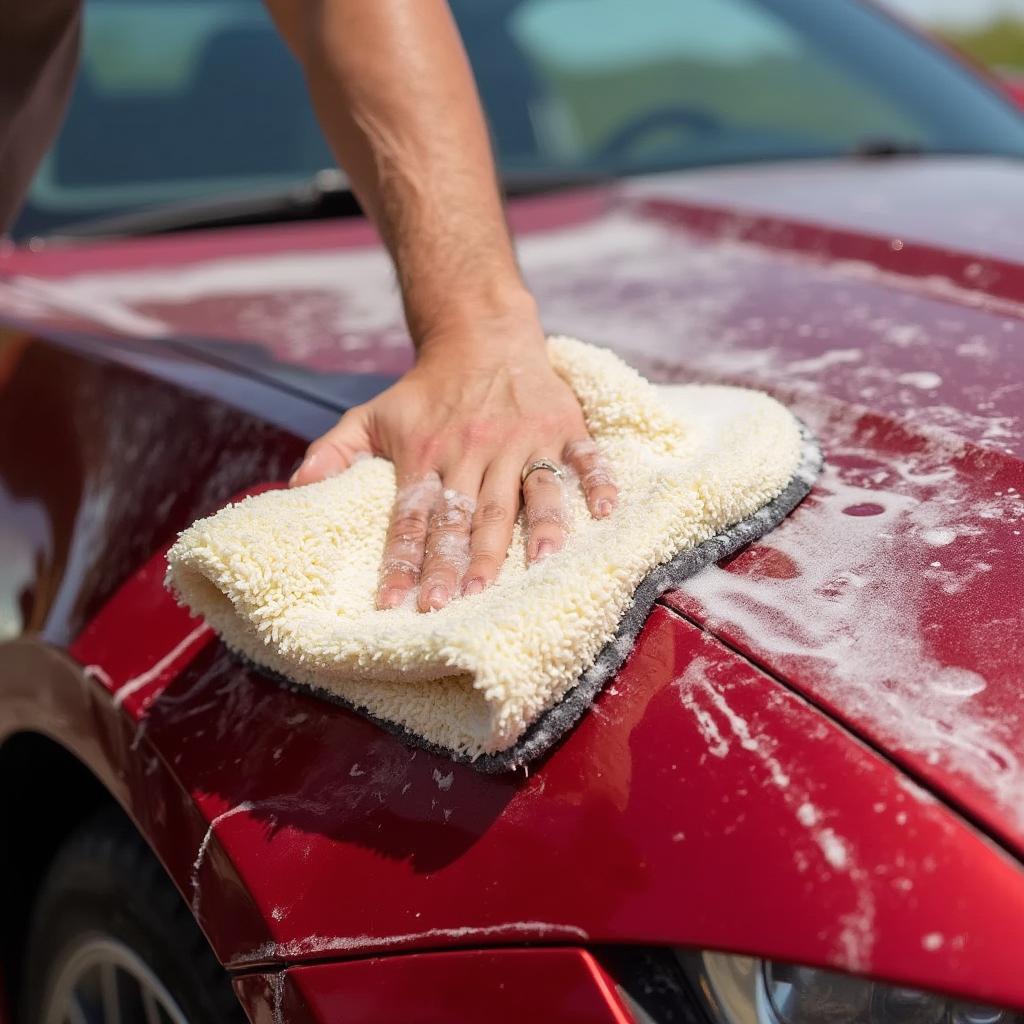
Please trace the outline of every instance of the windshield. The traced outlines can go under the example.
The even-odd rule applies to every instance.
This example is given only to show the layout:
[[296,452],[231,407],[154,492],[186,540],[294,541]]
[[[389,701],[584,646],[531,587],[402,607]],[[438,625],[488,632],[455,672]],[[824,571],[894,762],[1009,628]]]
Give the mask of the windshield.
[[[898,152],[1024,154],[1024,117],[956,62],[857,0],[464,0],[452,0],[492,128],[498,159],[505,181],[567,179],[649,172],[726,163]],[[186,200],[242,197],[303,182],[333,162],[311,112],[300,70],[280,41],[259,0],[87,0],[81,71],[63,130],[39,172],[15,235],[41,234],[73,223]]]

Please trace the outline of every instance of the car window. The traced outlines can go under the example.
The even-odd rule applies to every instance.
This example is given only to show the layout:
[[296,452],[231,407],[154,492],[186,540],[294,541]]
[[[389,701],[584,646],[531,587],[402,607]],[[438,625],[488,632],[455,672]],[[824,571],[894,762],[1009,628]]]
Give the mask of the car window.
[[739,0],[695,0],[667,4],[658,0],[632,0],[630,18],[624,18],[623,0],[528,0],[513,13],[513,34],[545,84],[539,122],[552,155],[588,160],[595,152],[635,159],[641,151],[672,153],[682,148],[698,151],[729,143],[773,151],[827,144],[852,145],[864,136],[891,136],[923,143],[921,127],[870,81],[859,81],[791,25],[761,4]]
[[[817,158],[864,151],[972,152],[1024,156],[1024,118],[962,65],[856,0],[450,0],[478,80],[503,173],[558,177],[577,172],[615,175],[745,161]],[[63,130],[41,169],[15,234],[36,233],[81,220],[189,199],[242,195],[304,181],[333,162],[310,108],[300,68],[281,42],[259,0],[87,0],[81,69]]]
[[62,214],[97,214],[132,205],[157,203],[290,182],[332,162],[311,111],[300,70],[276,34],[261,4],[247,0],[138,0],[96,0],[87,4],[81,65],[64,127],[32,188],[32,202],[59,220]]

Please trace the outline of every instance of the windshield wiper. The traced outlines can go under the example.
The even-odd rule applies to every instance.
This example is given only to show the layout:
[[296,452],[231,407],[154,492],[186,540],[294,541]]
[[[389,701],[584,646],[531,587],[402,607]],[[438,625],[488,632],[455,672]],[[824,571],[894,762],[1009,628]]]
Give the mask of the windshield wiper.
[[[306,181],[284,188],[255,191],[240,195],[214,197],[166,204],[125,213],[73,223],[31,240],[30,244],[43,246],[88,239],[155,235],[202,229],[354,216],[362,212],[343,172],[327,168]],[[608,173],[575,170],[570,172],[550,171],[525,171],[506,174],[503,179],[504,191],[511,196],[530,195],[567,188],[607,183],[614,178]]]
[[196,229],[261,224],[284,221],[355,215],[361,211],[346,178],[340,171],[329,169],[318,173],[308,180],[288,187],[254,191],[238,195],[228,195],[172,203],[65,225],[35,241],[48,244],[85,239],[163,234]]
[[851,149],[851,154],[858,157],[869,158],[880,158],[904,156],[920,156],[925,154],[925,148],[918,142],[902,138],[879,135],[865,137],[858,141]]

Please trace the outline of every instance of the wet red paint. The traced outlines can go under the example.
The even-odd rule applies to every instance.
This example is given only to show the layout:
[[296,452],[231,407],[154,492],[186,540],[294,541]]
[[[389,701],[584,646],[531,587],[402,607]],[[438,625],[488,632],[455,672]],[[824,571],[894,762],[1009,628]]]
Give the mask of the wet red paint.
[[874,503],[867,502],[848,506],[842,509],[842,514],[853,516],[872,516],[881,514],[884,510],[884,506]]
[[[297,254],[374,246],[378,244],[376,229],[360,218],[273,226],[193,231],[169,235],[55,246],[29,250],[8,245],[0,250],[0,274],[29,274],[47,277],[103,271],[114,272],[134,269],[182,267],[205,261],[243,258],[261,250]],[[515,231],[556,230],[596,216],[608,202],[600,191],[583,191],[518,200],[509,207],[509,222]]]
[[[874,451],[874,466],[837,465],[789,523],[728,565],[728,576],[718,570],[666,597],[667,602],[772,670],[883,749],[1016,850],[1024,853],[1024,821],[1020,813],[1021,780],[1016,754],[1024,748],[1024,730],[1019,701],[1020,667],[1018,653],[1024,630],[1018,607],[1024,527],[1020,463],[1010,456],[968,445],[951,456],[939,443],[932,448],[912,430],[868,416],[822,430],[827,451]],[[950,684],[963,687],[963,703],[930,708],[926,699],[904,694],[895,704],[880,691],[873,705],[817,633],[808,641],[803,623],[823,618],[851,638],[849,660],[866,665],[881,686],[887,665],[898,687],[906,659],[900,647],[911,636],[923,661],[945,671],[968,670],[979,678],[950,676]],[[836,562],[860,573],[865,553],[851,536],[848,553],[843,550],[843,487],[881,498],[875,507],[887,512],[876,557],[855,584],[865,596],[842,604],[846,581],[820,578],[816,565],[822,535],[835,537]],[[765,551],[795,562],[806,584],[782,596],[759,567]],[[747,578],[761,588],[761,607],[751,606],[741,582]],[[941,681],[935,677],[937,706],[944,700]],[[948,525],[927,526],[932,514]]]
[[515,1024],[532,1017],[568,1024],[632,1024],[633,1019],[614,992],[613,982],[588,951],[572,949],[502,950],[482,952],[471,951],[364,960],[351,963],[292,968],[278,976],[248,975],[236,982],[236,991],[256,1024],[276,1002],[287,1021],[299,1024],[345,1020],[346,1024],[372,1024],[381,1020],[382,992],[386,992],[387,1019],[410,1024],[448,1024],[455,1019]]
[[[60,735],[134,813],[226,962],[240,967],[471,945],[604,942],[696,944],[866,970],[891,979],[1024,1006],[1016,952],[1024,939],[1024,871],[975,827],[1024,856],[1019,591],[1024,480],[1024,284],[1019,239],[993,230],[980,247],[970,219],[1003,218],[1017,183],[967,159],[955,175],[926,167],[930,226],[907,207],[913,168],[822,167],[815,182],[801,168],[768,199],[735,199],[738,178],[711,172],[515,206],[523,230],[522,259],[550,326],[614,345],[639,368],[663,381],[723,379],[767,388],[792,405],[823,440],[830,470],[790,523],[678,594],[654,611],[624,672],[572,735],[529,775],[489,777],[408,748],[358,717],[277,687],[200,635],[162,589],[160,556],[137,568],[191,519],[246,485],[280,477],[331,410],[332,372],[395,372],[407,363],[397,304],[366,227],[326,224],[224,232],[0,256],[0,315],[42,334],[121,332],[135,369],[108,368],[89,385],[93,355],[72,365],[60,348],[11,332],[0,347],[0,384],[22,393],[19,424],[49,401],[60,422],[35,455],[75,452],[74,470],[34,491],[38,463],[3,449],[0,472],[40,560],[26,592],[26,620],[94,670],[82,693],[19,682],[4,694],[3,728],[35,728]],[[238,387],[203,401],[226,412],[211,419],[196,405],[174,422],[195,443],[144,463],[114,459],[93,411],[101,394],[108,411],[176,408],[194,382],[173,376],[156,343],[124,324],[124,314],[150,318],[168,336],[199,335],[200,357],[292,388],[286,429],[253,427],[267,403]],[[966,692],[923,715],[933,733],[921,743],[921,717],[885,715],[900,691],[898,647],[910,632],[928,665],[980,675],[944,678]],[[75,562],[70,542],[107,486],[115,486],[125,516],[102,540],[117,571]],[[240,435],[253,459],[201,493],[194,474],[215,438]],[[816,622],[848,641],[880,697],[873,711]],[[880,206],[857,230],[826,211],[871,186]],[[272,283],[280,253],[322,275],[302,288]],[[904,769],[968,820],[901,785]],[[109,692],[144,678],[118,711]],[[163,495],[170,503],[158,524],[146,519]],[[159,488],[142,494],[139,480],[159,475]],[[885,753],[874,754],[827,714]]]
[[[1024,915],[1024,873],[937,803],[906,791],[895,771],[778,684],[672,613],[657,609],[617,681],[569,738],[528,775],[489,776],[405,746],[359,717],[284,690],[209,647],[175,680],[148,694],[141,733],[215,830],[195,873],[194,855],[177,857],[177,882],[196,902],[201,920],[222,958],[236,967],[400,950],[517,943],[646,942],[704,945],[869,970],[908,983],[947,987],[968,979],[978,997],[1024,1003],[1013,950]],[[161,589],[130,585],[121,607],[93,631],[78,657],[94,662],[171,600]],[[727,751],[707,739],[706,715],[715,720]],[[263,921],[263,937],[239,932],[254,916]],[[925,950],[924,936],[942,934],[942,949]],[[240,898],[250,902],[246,914],[225,911]]]

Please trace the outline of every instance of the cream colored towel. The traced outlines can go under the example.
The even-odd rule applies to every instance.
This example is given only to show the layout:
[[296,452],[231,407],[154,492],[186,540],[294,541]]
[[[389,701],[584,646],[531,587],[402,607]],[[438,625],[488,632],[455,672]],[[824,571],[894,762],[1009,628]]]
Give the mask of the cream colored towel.
[[518,525],[499,581],[480,595],[455,600],[441,611],[424,614],[405,608],[379,612],[374,606],[379,564],[395,486],[392,464],[380,458],[362,460],[338,477],[297,489],[269,491],[227,507],[183,532],[169,554],[169,583],[181,600],[210,623],[226,644],[259,665],[331,695],[432,745],[469,758],[509,749],[539,717],[567,694],[615,632],[641,581],[658,565],[755,513],[783,491],[797,473],[801,457],[801,428],[780,403],[759,392],[716,386],[653,387],[612,353],[566,337],[549,341],[553,364],[579,396],[591,434],[611,464],[620,490],[620,505],[607,520],[593,521],[575,484],[566,488],[573,529],[564,550],[529,568],[524,563],[524,533]]

